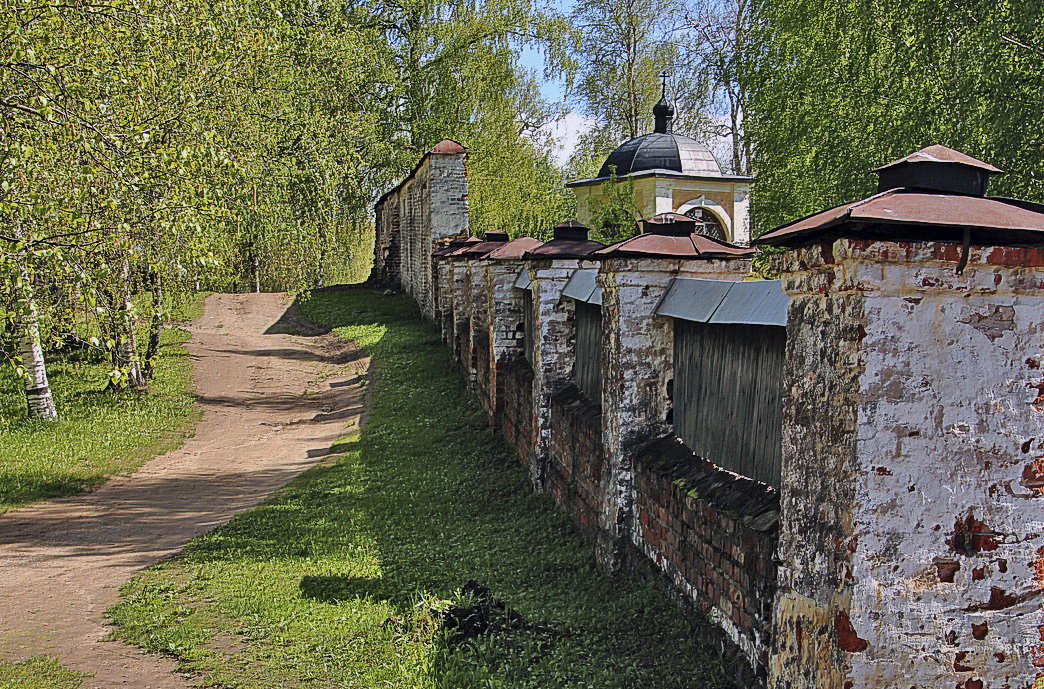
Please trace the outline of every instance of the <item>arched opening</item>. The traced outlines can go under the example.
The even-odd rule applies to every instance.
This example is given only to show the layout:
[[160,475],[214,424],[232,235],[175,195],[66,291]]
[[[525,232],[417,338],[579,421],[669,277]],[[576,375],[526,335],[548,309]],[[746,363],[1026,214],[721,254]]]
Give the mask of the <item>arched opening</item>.
[[705,206],[696,206],[689,209],[682,214],[699,221],[703,223],[703,230],[697,232],[700,234],[724,241],[728,241],[728,237],[725,225],[711,209]]

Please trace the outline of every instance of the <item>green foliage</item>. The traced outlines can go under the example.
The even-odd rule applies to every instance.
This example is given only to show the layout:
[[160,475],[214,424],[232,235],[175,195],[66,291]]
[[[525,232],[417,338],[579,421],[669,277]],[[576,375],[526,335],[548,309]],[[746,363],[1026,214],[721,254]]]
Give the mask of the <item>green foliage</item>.
[[[533,495],[517,456],[487,430],[478,403],[467,393],[436,330],[418,319],[415,305],[405,297],[386,297],[363,291],[314,292],[303,304],[305,314],[360,344],[376,365],[376,389],[362,434],[344,439],[334,449],[342,455],[305,473],[275,496],[221,528],[192,541],[183,553],[137,576],[124,588],[125,599],[109,611],[119,635],[152,650],[173,654],[212,684],[241,687],[385,686],[460,689],[471,687],[638,687],[727,687],[721,661],[695,637],[681,614],[666,597],[628,576],[606,574],[546,497]],[[471,578],[485,586],[526,622],[464,640],[454,639],[440,624],[449,607],[474,602],[462,589]]]
[[[66,355],[55,359],[51,372],[52,390],[64,413],[61,424],[49,424],[24,418],[24,399],[13,382],[14,374],[10,369],[0,370],[0,511],[43,499],[77,492],[102,482],[108,475],[134,470],[146,460],[176,446],[190,431],[199,415],[194,405],[190,360],[182,343],[189,338],[183,330],[169,329],[164,332],[157,375],[149,391],[141,394],[124,391],[103,391],[109,376],[109,365],[90,353]],[[187,314],[197,307],[186,305]]]
[[593,176],[598,166],[620,142],[651,132],[653,123],[652,107],[662,95],[661,72],[673,76],[670,96],[676,107],[675,130],[700,137],[710,132],[712,123],[708,115],[710,90],[707,78],[691,64],[689,47],[683,43],[684,34],[678,26],[683,5],[662,0],[624,0],[620,2],[603,2],[599,0],[579,0],[569,14],[568,48],[551,52],[555,72],[565,80],[568,93],[584,114],[596,120],[596,126],[584,133],[570,162],[570,169],[578,175]]
[[830,4],[805,0],[759,0],[754,3],[743,81],[749,98],[746,128],[753,147],[752,165],[758,176],[752,190],[752,211],[757,233],[816,211],[875,192],[877,179],[869,170],[928,145],[937,143],[957,148],[1011,172],[991,184],[991,193],[1044,201],[1044,135],[1039,124],[1044,101],[1044,5],[1016,0],[953,2],[946,0],[849,0]]
[[605,201],[594,197],[590,201],[592,216],[592,239],[608,245],[630,238],[640,233],[636,222],[641,216],[635,203],[634,182],[630,177],[621,182],[617,177],[614,167],[609,178],[602,185],[602,193],[607,197]]
[[18,663],[0,662],[0,689],[79,689],[87,675],[64,668],[57,659],[38,657],[33,657]]
[[[134,372],[143,356],[133,339],[139,323],[160,322],[165,303],[200,290],[293,290],[366,278],[373,249],[371,202],[441,138],[453,137],[471,147],[471,174],[478,188],[471,205],[474,228],[536,234],[570,214],[571,204],[541,129],[558,111],[540,99],[535,81],[518,66],[518,39],[529,40],[555,23],[540,17],[531,0],[409,0],[405,3],[308,1],[105,0],[87,5],[7,0],[0,28],[0,112],[3,116],[0,151],[0,348],[21,370],[42,370],[41,361],[21,362],[13,341],[37,339],[35,321],[44,344],[85,340],[111,358],[110,382],[143,387]],[[155,290],[164,296],[143,309],[138,294]]]

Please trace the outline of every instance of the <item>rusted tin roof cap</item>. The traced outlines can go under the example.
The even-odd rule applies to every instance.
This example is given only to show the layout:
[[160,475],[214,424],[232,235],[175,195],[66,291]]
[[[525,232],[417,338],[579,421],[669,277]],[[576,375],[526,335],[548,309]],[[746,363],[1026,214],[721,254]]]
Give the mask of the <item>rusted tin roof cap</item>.
[[581,258],[594,258],[597,251],[605,247],[604,244],[591,240],[575,240],[553,239],[526,253],[523,258],[530,259],[558,259]]
[[758,252],[754,249],[740,246],[698,234],[692,233],[682,236],[649,233],[645,233],[617,243],[595,253],[598,258],[635,257],[653,257],[695,259],[751,258]]
[[432,252],[432,257],[440,257],[447,256],[459,250],[460,249],[481,241],[478,237],[470,237],[466,239],[457,239],[451,240],[446,246]]
[[604,244],[588,239],[589,228],[578,221],[574,218],[560,223],[553,228],[553,239],[525,253],[523,257],[537,259],[544,258],[585,258],[600,249],[604,248]]
[[663,213],[647,218],[642,221],[644,232],[648,234],[656,234],[670,236],[687,236],[704,229],[704,222],[681,214],[673,213]]
[[470,236],[454,249],[445,255],[451,257],[459,257],[468,249],[482,242],[483,240],[475,236]]
[[1028,207],[1022,202],[1005,199],[935,193],[909,192],[897,189],[884,192],[860,201],[839,206],[782,226],[758,238],[754,244],[785,246],[798,246],[814,241],[844,237],[898,241],[963,242],[965,228],[969,231],[969,243],[977,245],[1044,245],[1044,212]]
[[998,168],[960,152],[940,145],[933,145],[874,170],[879,176],[878,192],[894,189],[904,189],[910,191],[926,191],[985,197],[991,175],[1003,173]]
[[590,230],[591,229],[581,223],[576,218],[572,218],[556,225],[553,229],[553,239],[584,240],[588,239]]
[[459,143],[451,139],[444,139],[437,144],[431,149],[430,153],[447,154],[459,154],[466,153],[467,149]]
[[1001,173],[998,168],[944,146],[931,146],[876,170],[880,175],[879,194],[823,211],[779,227],[759,237],[754,244],[793,246],[843,237],[895,241],[967,242],[976,245],[1044,245],[1044,206],[1027,201],[985,197],[989,176]]
[[483,236],[483,241],[477,243],[465,248],[460,254],[467,258],[475,258],[484,257],[489,253],[507,244],[509,240],[507,233],[502,231],[486,231]]
[[911,154],[887,164],[874,169],[873,172],[878,172],[905,164],[928,163],[958,164],[980,169],[992,174],[1003,174],[1002,170],[990,164],[951,148],[940,145],[931,145]]
[[486,258],[496,260],[518,260],[522,259],[526,252],[530,251],[540,246],[543,243],[533,238],[527,237],[523,237],[511,241],[503,245],[487,254]]

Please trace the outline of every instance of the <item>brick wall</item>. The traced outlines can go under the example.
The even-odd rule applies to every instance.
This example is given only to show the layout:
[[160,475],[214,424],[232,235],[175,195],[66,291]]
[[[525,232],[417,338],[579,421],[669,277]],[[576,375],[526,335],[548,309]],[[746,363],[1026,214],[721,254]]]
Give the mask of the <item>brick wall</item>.
[[1041,317],[1044,293],[1044,251],[975,246],[961,275],[955,269],[960,246],[840,240],[791,252],[774,259],[790,298],[785,379],[781,535],[770,686],[788,689],[830,687],[1031,687],[1042,678],[1044,593],[1039,571],[1044,545],[1044,490],[1040,476],[1044,424]]
[[631,535],[633,546],[664,575],[672,594],[693,606],[746,657],[734,667],[742,686],[763,685],[767,675],[773,599],[776,587],[776,568],[772,558],[778,541],[779,506],[778,495],[767,486],[724,470],[694,455],[676,436],[667,436],[637,454],[634,465],[634,523]]
[[435,293],[436,303],[436,324],[440,329],[443,340],[448,344],[452,341],[453,319],[453,293],[452,270],[448,259],[444,257],[434,259],[435,266],[434,271],[436,278],[436,289]]
[[462,355],[467,336],[470,331],[470,292],[468,284],[468,274],[466,262],[462,258],[454,257],[449,260],[452,279],[453,317],[451,346],[455,359],[459,362],[463,362]]
[[475,390],[480,402],[486,412],[492,416],[494,407],[491,395],[491,361],[490,344],[488,332],[476,328],[473,334],[473,348],[476,376]]
[[424,317],[431,320],[436,319],[436,292],[432,256],[433,247],[452,238],[466,236],[468,227],[466,152],[444,153],[436,149],[425,155],[406,179],[382,197],[375,206],[375,235],[374,262],[370,280],[398,286],[415,299]]
[[485,385],[490,405],[490,425],[495,430],[500,424],[504,398],[504,383],[499,373],[503,366],[512,360],[524,357],[523,291],[513,286],[524,262],[512,260],[495,260],[489,262],[485,270],[485,290],[488,307],[488,320],[489,354],[488,375]]
[[497,363],[496,374],[502,397],[500,431],[511,446],[515,448],[524,466],[529,469],[536,449],[536,425],[533,411],[534,373],[528,362],[521,358]]
[[488,262],[480,259],[467,260],[467,288],[470,293],[470,315],[469,326],[466,338],[467,357],[470,362],[469,369],[469,381],[477,393],[485,408],[489,410],[489,390],[483,391],[483,384],[479,380],[479,368],[485,366],[485,377],[484,384],[488,386],[489,351],[488,293],[486,287],[486,267]]
[[551,445],[546,469],[545,486],[557,504],[570,516],[581,533],[596,543],[607,537],[599,518],[605,498],[609,476],[605,466],[605,455],[602,443],[602,419],[599,405],[590,400],[573,384],[569,384],[551,397]]

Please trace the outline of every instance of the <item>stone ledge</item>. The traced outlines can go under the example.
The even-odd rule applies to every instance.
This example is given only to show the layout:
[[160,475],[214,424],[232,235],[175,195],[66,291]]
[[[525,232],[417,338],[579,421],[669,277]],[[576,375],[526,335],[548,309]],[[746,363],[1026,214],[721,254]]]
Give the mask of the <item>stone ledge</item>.
[[600,404],[596,403],[589,398],[572,383],[551,395],[551,404],[559,406],[565,411],[571,414],[578,422],[592,425],[601,433],[601,418],[602,412]]
[[535,376],[535,374],[529,362],[524,358],[520,356],[507,361],[501,360],[497,363],[498,368],[508,374],[514,375],[523,382],[532,382]]
[[635,454],[635,462],[662,477],[671,484],[678,485],[687,496],[687,500],[705,501],[721,511],[731,514],[744,526],[754,531],[768,535],[777,534],[779,525],[779,493],[769,486],[726,470],[696,455],[677,436],[669,435],[649,443]]

